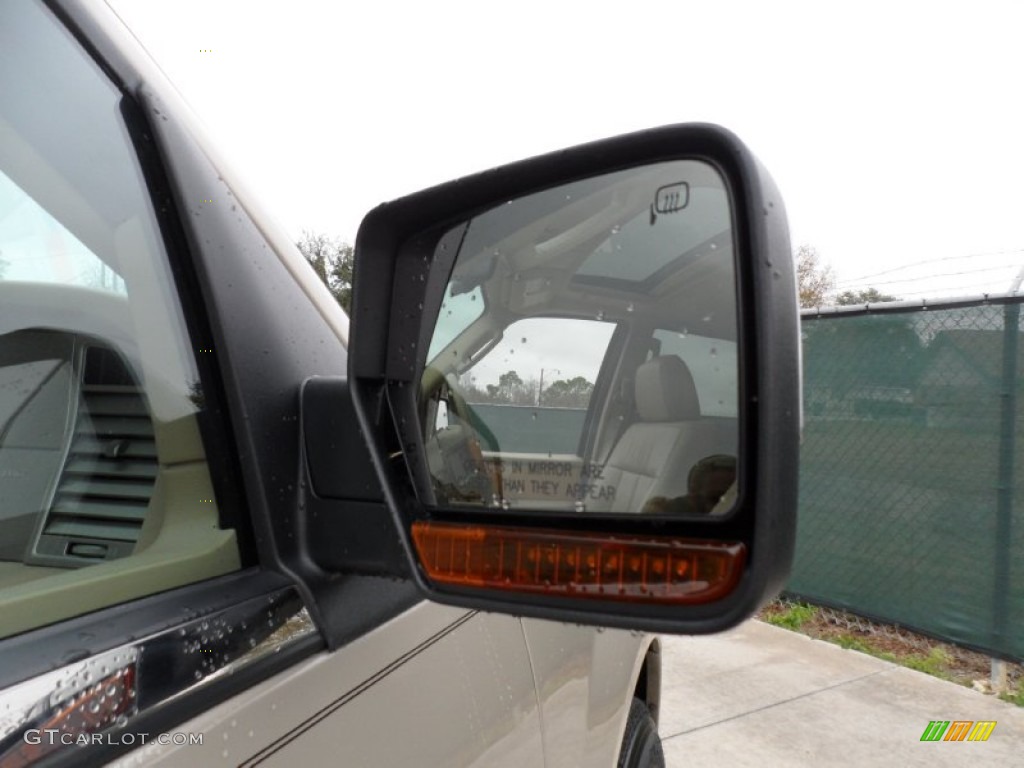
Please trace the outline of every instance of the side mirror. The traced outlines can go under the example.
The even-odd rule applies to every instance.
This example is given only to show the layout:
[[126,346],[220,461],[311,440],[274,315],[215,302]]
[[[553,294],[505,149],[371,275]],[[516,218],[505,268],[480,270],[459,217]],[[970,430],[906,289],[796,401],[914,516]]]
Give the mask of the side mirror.
[[794,545],[801,399],[797,302],[786,218],[780,196],[764,169],[735,136],[715,126],[683,124],[601,141],[461,179],[379,207],[364,218],[356,243],[349,379],[356,411],[418,585],[435,602],[567,621],[679,633],[715,632],[740,622],[781,589],[788,576]]

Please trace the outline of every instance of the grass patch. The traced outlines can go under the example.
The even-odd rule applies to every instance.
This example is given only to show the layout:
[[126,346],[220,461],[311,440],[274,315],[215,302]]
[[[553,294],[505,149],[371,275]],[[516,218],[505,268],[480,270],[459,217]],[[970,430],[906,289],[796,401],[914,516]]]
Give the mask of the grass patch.
[[1024,707],[1024,677],[1017,682],[1016,690],[999,694],[999,698],[1005,701],[1020,707]]
[[919,653],[894,653],[881,647],[869,637],[847,634],[842,634],[829,638],[823,638],[846,649],[854,650],[893,663],[946,680],[951,680],[950,668],[954,660],[942,647],[933,647],[927,654]]
[[942,679],[951,679],[948,670],[953,661],[949,654],[939,646],[931,649],[927,655],[921,654],[909,654],[897,661],[902,665]]
[[[762,621],[852,650],[968,687],[989,677],[991,659],[983,654],[954,646],[898,627],[876,623],[836,609],[781,598],[766,605],[757,617]],[[1024,708],[1024,665],[1013,663],[1009,671],[1010,691],[1000,696],[1008,702]]]
[[863,637],[850,634],[841,634],[831,638],[825,638],[830,642],[836,644],[845,649],[852,650],[870,655],[890,662],[899,663],[897,657],[892,653],[885,651],[880,648],[874,646],[868,638]]
[[818,611],[818,607],[803,603],[792,603],[786,608],[765,615],[764,620],[772,625],[792,630],[797,631],[806,623],[814,619]]

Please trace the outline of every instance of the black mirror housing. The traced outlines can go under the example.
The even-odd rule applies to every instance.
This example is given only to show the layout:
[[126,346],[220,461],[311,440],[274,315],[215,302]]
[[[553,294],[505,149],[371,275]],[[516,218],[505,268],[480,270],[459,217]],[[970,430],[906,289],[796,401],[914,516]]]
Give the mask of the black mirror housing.
[[[786,217],[781,197],[765,169],[733,134],[713,125],[670,126],[600,141],[477,174],[380,206],[365,217],[357,237],[348,380],[358,420],[369,441],[372,460],[418,587],[429,598],[439,602],[550,619],[663,632],[700,633],[719,631],[739,623],[782,589],[788,576],[794,548],[801,404],[798,306]],[[423,380],[440,380],[435,370],[425,376],[427,352],[443,298],[475,289],[468,282],[497,280],[494,260],[480,261],[453,277],[453,258],[473,220],[514,201],[530,201],[570,183],[583,183],[591,209],[565,236],[532,246],[533,252],[562,250],[548,258],[577,266],[582,258],[571,249],[594,249],[590,230],[628,195],[618,190],[589,193],[588,181],[635,169],[639,172],[677,161],[694,161],[716,172],[729,204],[737,360],[734,502],[728,514],[710,516],[641,514],[638,508],[612,507],[604,512],[544,505],[487,504],[487,494],[450,494],[439,483],[426,454]],[[700,193],[687,182],[651,182],[649,225],[688,210],[696,217]],[[528,568],[512,565],[511,547],[536,563],[528,584],[515,582]],[[493,299],[486,304],[496,326],[508,322],[513,311]],[[631,586],[608,575],[616,569],[639,568]],[[600,435],[600,414],[592,407],[587,428]],[[638,231],[647,232],[647,209],[636,217]],[[597,557],[597,570],[587,576],[581,563]],[[484,343],[463,366],[471,365],[489,349]],[[510,224],[501,233],[505,243],[517,240]],[[642,325],[639,316],[619,324],[633,330]],[[490,466],[502,467],[502,458],[484,457]]]

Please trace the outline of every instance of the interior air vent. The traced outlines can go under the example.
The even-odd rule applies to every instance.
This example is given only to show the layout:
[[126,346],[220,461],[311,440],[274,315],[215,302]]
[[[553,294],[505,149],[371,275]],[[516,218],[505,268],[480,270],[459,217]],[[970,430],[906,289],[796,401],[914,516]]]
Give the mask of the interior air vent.
[[69,565],[113,559],[131,554],[138,539],[157,475],[157,462],[154,432],[144,395],[119,355],[105,348],[88,347],[85,354],[76,420],[68,454],[34,553],[49,559],[56,556]]

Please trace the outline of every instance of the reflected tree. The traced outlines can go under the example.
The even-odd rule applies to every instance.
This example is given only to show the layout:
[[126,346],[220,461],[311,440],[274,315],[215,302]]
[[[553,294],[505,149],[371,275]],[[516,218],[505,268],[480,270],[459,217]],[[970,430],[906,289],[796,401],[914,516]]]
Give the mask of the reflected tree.
[[542,404],[548,406],[571,407],[582,408],[587,406],[594,387],[593,383],[581,376],[577,376],[570,379],[557,380],[543,390],[542,397]]

